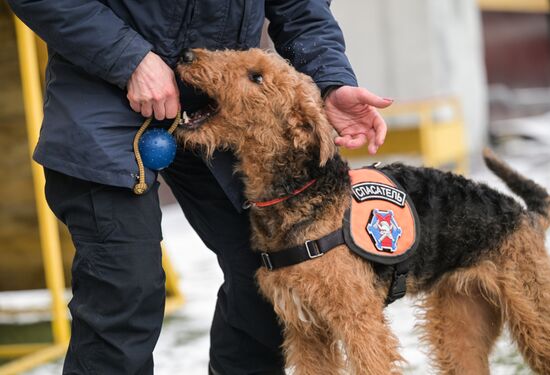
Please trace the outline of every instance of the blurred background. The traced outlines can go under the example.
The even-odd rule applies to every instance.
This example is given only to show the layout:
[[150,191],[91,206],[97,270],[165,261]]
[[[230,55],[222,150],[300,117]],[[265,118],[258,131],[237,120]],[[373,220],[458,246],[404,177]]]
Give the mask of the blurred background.
[[[395,104],[383,113],[390,127],[387,140],[376,159],[385,161],[400,160],[412,164],[433,166],[456,171],[504,190],[502,184],[487,172],[481,161],[480,150],[488,144],[515,168],[550,189],[550,0],[333,0],[332,9],[345,34],[349,57],[362,85],[378,95],[395,98]],[[36,199],[29,153],[29,139],[32,146],[36,135],[25,124],[37,126],[40,116],[30,76],[35,72],[34,82],[42,79],[39,73],[45,57],[43,45],[25,38],[29,35],[17,28],[5,2],[0,0],[0,147],[2,154],[0,161],[0,367],[0,374],[22,373],[39,375],[60,374],[68,313],[63,307],[70,294],[66,288],[73,251],[67,232],[60,227],[60,252],[55,251],[57,230],[48,219],[42,219],[41,186],[39,180]],[[166,249],[171,261],[164,265],[173,270],[169,288],[174,299],[155,353],[157,374],[205,374],[208,357],[208,332],[218,287],[223,281],[215,258],[193,233],[168,190],[164,187],[161,192],[163,205],[163,225]],[[426,351],[418,342],[418,333],[414,328],[414,305],[406,299],[389,306],[387,314],[400,338],[404,354],[408,361],[406,374],[425,374],[430,372]],[[505,336],[499,342],[490,362],[494,374],[529,374],[515,348]],[[364,150],[342,151],[354,166],[363,165],[372,161]],[[264,35],[263,47],[272,48],[269,39]],[[33,58],[38,65],[28,67]],[[186,301],[181,304],[181,293]]]

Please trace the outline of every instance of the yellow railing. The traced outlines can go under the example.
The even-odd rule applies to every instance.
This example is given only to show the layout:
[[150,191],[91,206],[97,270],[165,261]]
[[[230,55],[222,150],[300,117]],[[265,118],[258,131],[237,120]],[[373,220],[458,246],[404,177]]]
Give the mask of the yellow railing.
[[[31,161],[31,165],[39,226],[39,230],[46,281],[46,285],[50,292],[51,298],[52,330],[53,344],[28,344],[6,345],[0,347],[0,355],[10,358],[19,357],[0,368],[0,375],[17,374],[54,358],[61,356],[65,352],[69,339],[69,330],[68,315],[64,293],[64,276],[57,220],[48,207],[44,198],[43,187],[45,182],[42,168],[37,164]],[[35,36],[20,20],[15,19],[15,24],[20,65],[20,69],[28,137],[29,153],[31,154],[37,141],[43,115],[42,110],[42,91]]]
[[517,12],[524,12],[545,13],[550,12],[550,1],[546,0],[478,0],[478,3],[481,9],[485,11],[494,11]]
[[[380,111],[388,124],[388,133],[385,142],[376,155],[403,154],[415,154],[420,156],[424,165],[433,167],[450,166],[458,173],[466,173],[468,169],[468,155],[464,135],[465,127],[460,102],[456,97],[444,97],[424,100],[405,102],[397,102],[388,108]],[[342,154],[348,158],[369,157],[366,147],[360,149],[352,150],[342,149]]]
[[[31,159],[31,164],[36,205],[39,224],[40,239],[47,287],[51,297],[52,335],[53,343],[36,343],[5,345],[0,345],[0,358],[16,358],[0,367],[0,375],[9,375],[18,374],[51,360],[63,356],[69,343],[70,331],[66,302],[64,296],[65,286],[61,250],[57,220],[46,204],[43,189],[45,182],[42,168]],[[29,154],[31,155],[37,142],[43,115],[42,102],[41,71],[43,71],[44,44],[18,19],[14,17],[18,49],[20,70],[28,138]],[[166,313],[172,312],[185,301],[179,288],[177,275],[169,261],[167,254],[163,245],[163,265],[166,275],[167,298],[166,303]]]

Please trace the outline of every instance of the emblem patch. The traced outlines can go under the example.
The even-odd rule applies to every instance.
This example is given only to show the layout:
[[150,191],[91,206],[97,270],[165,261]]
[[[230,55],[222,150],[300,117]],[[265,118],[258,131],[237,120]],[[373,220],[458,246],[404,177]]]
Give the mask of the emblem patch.
[[397,243],[402,233],[402,230],[395,219],[394,214],[392,210],[382,211],[375,208],[372,212],[372,218],[365,228],[371,237],[378,251],[384,251],[395,252],[397,248]]
[[386,184],[374,182],[364,182],[353,185],[352,188],[353,195],[356,201],[360,203],[367,200],[380,199],[391,202],[401,207],[404,207],[406,200],[406,195],[404,192]]

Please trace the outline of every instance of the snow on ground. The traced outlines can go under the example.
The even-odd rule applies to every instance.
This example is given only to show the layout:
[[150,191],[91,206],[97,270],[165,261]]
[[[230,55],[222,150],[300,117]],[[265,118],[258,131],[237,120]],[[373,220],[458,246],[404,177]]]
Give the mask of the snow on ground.
[[[166,244],[172,261],[180,276],[181,286],[186,298],[186,304],[177,312],[166,319],[161,336],[155,351],[156,375],[184,374],[189,375],[207,374],[209,339],[209,327],[213,312],[217,290],[223,279],[214,256],[201,242],[191,229],[177,206],[163,207],[163,226]],[[387,310],[387,315],[394,330],[400,339],[404,356],[408,362],[405,373],[413,375],[434,373],[429,366],[425,347],[419,344],[419,334],[414,328],[414,317],[415,311],[412,300],[405,299],[392,304]],[[506,152],[506,159],[521,172],[529,175],[538,182],[550,189],[550,150],[546,147],[535,147],[525,139],[507,143],[502,150]],[[516,375],[531,374],[506,335],[499,340],[491,359],[492,373],[496,375]],[[474,166],[472,175],[474,179],[481,180],[502,188],[502,184],[483,167],[480,160],[478,165]],[[26,375],[42,375],[59,374],[61,370],[61,360],[29,372]]]

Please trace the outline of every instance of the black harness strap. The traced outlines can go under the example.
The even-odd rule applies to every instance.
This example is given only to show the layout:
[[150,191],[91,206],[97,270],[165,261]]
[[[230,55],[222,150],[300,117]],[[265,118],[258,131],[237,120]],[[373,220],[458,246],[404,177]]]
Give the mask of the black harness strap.
[[268,270],[272,270],[293,265],[312,259],[322,256],[325,253],[336,247],[345,244],[342,228],[337,230],[317,240],[308,240],[302,245],[300,245],[272,253],[261,253],[261,256],[263,264]]
[[[272,253],[261,252],[261,259],[263,264],[269,271],[301,263],[305,261],[319,257],[337,246],[345,244],[344,236],[342,228],[337,230],[317,240],[308,240],[302,245],[296,246]],[[408,259],[395,265],[392,279],[386,300],[387,305],[402,297],[406,294],[406,282],[409,269],[410,260]]]

